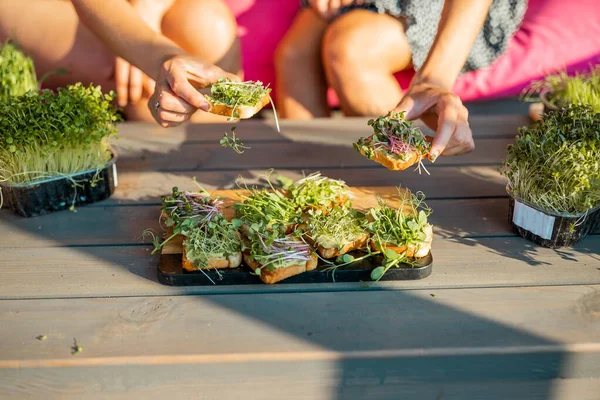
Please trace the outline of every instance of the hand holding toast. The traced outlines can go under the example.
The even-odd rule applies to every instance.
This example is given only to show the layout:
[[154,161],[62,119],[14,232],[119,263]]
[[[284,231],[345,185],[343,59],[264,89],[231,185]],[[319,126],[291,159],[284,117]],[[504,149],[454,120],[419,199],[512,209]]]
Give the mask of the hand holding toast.
[[470,126],[468,122],[468,111],[461,101],[459,97],[431,83],[418,82],[411,85],[411,86],[393,112],[406,112],[405,117],[409,120],[420,118],[429,127],[437,131],[431,147],[430,158],[433,162],[440,154],[446,156],[459,155],[471,152],[475,147]]
[[196,88],[205,88],[223,78],[228,78],[235,81],[240,81],[236,75],[229,73],[214,65],[204,61],[199,57],[184,55],[178,55],[167,60],[162,64],[156,84],[155,90],[149,101],[149,107],[153,116],[162,127],[171,127],[176,126],[186,121],[199,109],[207,112],[210,108],[210,104]]

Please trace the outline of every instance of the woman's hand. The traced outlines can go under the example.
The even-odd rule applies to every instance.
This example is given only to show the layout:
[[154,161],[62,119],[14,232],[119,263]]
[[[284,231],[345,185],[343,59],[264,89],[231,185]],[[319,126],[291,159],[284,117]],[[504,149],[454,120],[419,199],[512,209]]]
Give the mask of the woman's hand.
[[[152,93],[154,89],[154,81],[137,68],[118,56],[115,61],[115,81],[116,85],[117,99],[119,106],[124,107],[130,103],[135,104],[142,98],[144,89],[146,89],[147,93]],[[162,20],[164,15],[173,4],[175,0],[129,0],[130,4],[136,12],[149,27],[154,31],[160,33]]]
[[419,118],[428,126],[436,131],[430,154],[430,158],[433,162],[440,154],[446,156],[459,155],[471,152],[475,147],[468,121],[468,112],[459,97],[431,83],[417,82],[412,84],[394,111],[398,112],[405,111],[405,119],[412,120]]
[[224,71],[220,68],[204,61],[198,57],[178,55],[169,59],[162,64],[156,84],[155,90],[148,103],[151,112],[156,121],[163,127],[171,127],[176,126],[186,121],[199,109],[209,111],[210,105],[204,96],[196,88],[205,88],[222,78],[229,78],[235,81],[240,81],[236,75]]
[[118,56],[115,60],[115,81],[118,105],[121,107],[125,107],[130,103],[135,104],[139,102],[143,95],[144,90],[145,88],[147,93],[152,93],[154,90],[154,81],[137,68]]
[[365,0],[308,0],[311,7],[323,18],[328,20],[332,18],[338,14],[341,8],[354,4],[362,4]]

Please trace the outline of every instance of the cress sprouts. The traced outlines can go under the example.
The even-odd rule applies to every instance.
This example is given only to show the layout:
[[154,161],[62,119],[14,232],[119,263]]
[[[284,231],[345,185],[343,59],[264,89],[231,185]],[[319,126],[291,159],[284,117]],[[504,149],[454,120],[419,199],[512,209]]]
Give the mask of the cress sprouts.
[[236,127],[231,127],[231,137],[228,136],[227,132],[225,132],[223,137],[220,141],[221,147],[230,147],[238,154],[243,154],[245,149],[250,149],[250,147],[244,146],[240,139],[236,137],[235,131]]
[[283,194],[280,190],[276,190],[268,179],[269,186],[271,190],[245,187],[249,194],[239,194],[242,201],[234,204],[235,216],[255,231],[259,232],[268,231],[276,231],[284,234],[288,229],[301,222],[301,211],[294,202]]
[[399,208],[389,206],[383,199],[378,199],[378,207],[370,210],[369,215],[370,221],[367,225],[368,230],[373,234],[373,238],[378,248],[385,247],[386,243],[397,246],[415,246],[421,244],[427,240],[426,228],[429,226],[428,220],[431,210],[424,201],[425,196],[421,191],[416,194],[410,193],[404,194],[398,191],[403,200]]
[[290,185],[287,189],[289,195],[297,206],[303,209],[317,208],[324,209],[329,209],[336,205],[348,205],[351,194],[349,189],[345,182],[341,180],[336,180],[322,176],[318,171],[305,177]]
[[184,241],[184,248],[187,259],[200,269],[205,268],[209,263],[211,259],[218,258],[226,258],[241,251],[241,242],[235,225],[225,219],[221,214],[217,214],[219,215],[203,225],[193,227],[186,232],[186,237]]
[[57,92],[42,90],[39,94],[31,91],[21,96],[10,97],[0,100],[0,177],[0,181],[15,183],[30,182],[55,176],[68,175],[92,169],[100,169],[109,161],[112,155],[109,146],[108,138],[116,133],[114,122],[118,120],[117,110],[111,105],[113,94],[102,94],[100,87],[85,87],[80,83],[64,88],[59,88]]
[[180,191],[178,187],[173,187],[171,196],[162,196],[161,217],[166,228],[171,228],[171,235],[161,242],[159,238],[149,230],[143,232],[152,237],[154,247],[153,254],[162,249],[162,247],[176,236],[180,234],[187,235],[194,227],[206,225],[219,217],[222,214],[219,208],[223,203],[219,200],[212,199],[207,193],[199,193],[184,191]]
[[[382,116],[368,121],[368,125],[373,128],[374,134],[366,138],[360,138],[354,145],[355,149],[360,152],[363,151],[367,158],[372,159],[376,152],[382,152],[387,156],[400,160],[405,161],[414,153],[418,154],[420,158],[425,156],[429,153],[431,146],[420,129],[411,122],[404,119],[405,112],[395,113],[389,112],[386,116]],[[418,165],[419,170],[423,166],[420,159]]]
[[578,214],[600,205],[600,113],[594,112],[591,106],[571,105],[567,108],[545,114],[542,120],[533,125],[520,128],[515,143],[508,146],[506,159],[501,172],[507,177],[511,189],[515,196],[548,210],[560,213]]
[[304,264],[312,258],[313,251],[311,247],[307,244],[293,235],[289,235],[276,237],[271,235],[266,235],[259,232],[253,232],[250,237],[251,244],[247,248],[250,252],[250,258],[261,265],[254,271],[256,275],[260,275],[262,268],[272,272],[276,269],[293,265]]
[[19,96],[31,91],[38,91],[38,85],[33,60],[21,52],[12,42],[8,41],[0,46],[0,100],[4,100],[13,96]]
[[578,73],[574,76],[570,76],[564,71],[554,74],[549,75],[542,79],[534,82],[524,91],[523,96],[526,100],[533,101],[539,101],[540,96],[552,107],[557,108],[564,108],[571,104],[576,104],[589,105],[594,112],[600,112],[600,66],[597,66],[587,73]]
[[308,222],[308,231],[311,238],[316,244],[328,248],[342,249],[345,245],[359,239],[367,234],[364,228],[364,214],[349,208],[336,207],[328,213],[324,213],[320,210],[310,212],[311,219]]

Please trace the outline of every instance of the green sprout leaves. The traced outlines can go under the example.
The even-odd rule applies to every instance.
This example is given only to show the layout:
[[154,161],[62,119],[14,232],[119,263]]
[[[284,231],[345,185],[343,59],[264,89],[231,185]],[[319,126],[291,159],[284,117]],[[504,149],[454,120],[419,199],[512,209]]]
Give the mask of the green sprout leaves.
[[226,105],[234,108],[242,106],[256,106],[264,97],[270,93],[271,89],[267,87],[263,86],[262,82],[258,81],[235,82],[228,79],[220,79],[219,81],[211,86],[211,96],[207,98],[213,103]]
[[32,59],[24,54],[12,43],[9,41],[0,46],[0,101],[15,96],[20,96],[30,91],[38,91],[38,84]]
[[59,88],[57,92],[46,90],[39,92],[30,91],[23,95],[0,99],[0,180],[15,183],[29,182],[53,176],[68,175],[86,170],[102,168],[112,156],[109,146],[108,138],[116,134],[114,122],[119,119],[117,112],[108,99],[111,96],[102,94],[100,87],[85,87],[79,83],[65,88]]
[[238,155],[244,153],[244,149],[250,149],[250,147],[244,146],[240,139],[236,137],[235,131],[236,127],[231,127],[231,137],[225,132],[223,137],[220,141],[221,147],[229,147],[233,149]]
[[590,106],[572,105],[566,108],[545,114],[542,120],[531,126],[520,128],[514,144],[508,145],[507,156],[501,171],[508,179],[510,188],[517,197],[551,211],[562,213],[578,214],[600,205],[600,113],[596,113]]

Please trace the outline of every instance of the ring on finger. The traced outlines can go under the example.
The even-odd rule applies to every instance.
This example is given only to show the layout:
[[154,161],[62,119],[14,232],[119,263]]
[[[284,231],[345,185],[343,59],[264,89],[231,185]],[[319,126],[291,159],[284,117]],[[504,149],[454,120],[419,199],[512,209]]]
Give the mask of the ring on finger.
[[160,105],[160,102],[158,101],[156,101],[155,105],[154,103],[155,109],[157,111]]

